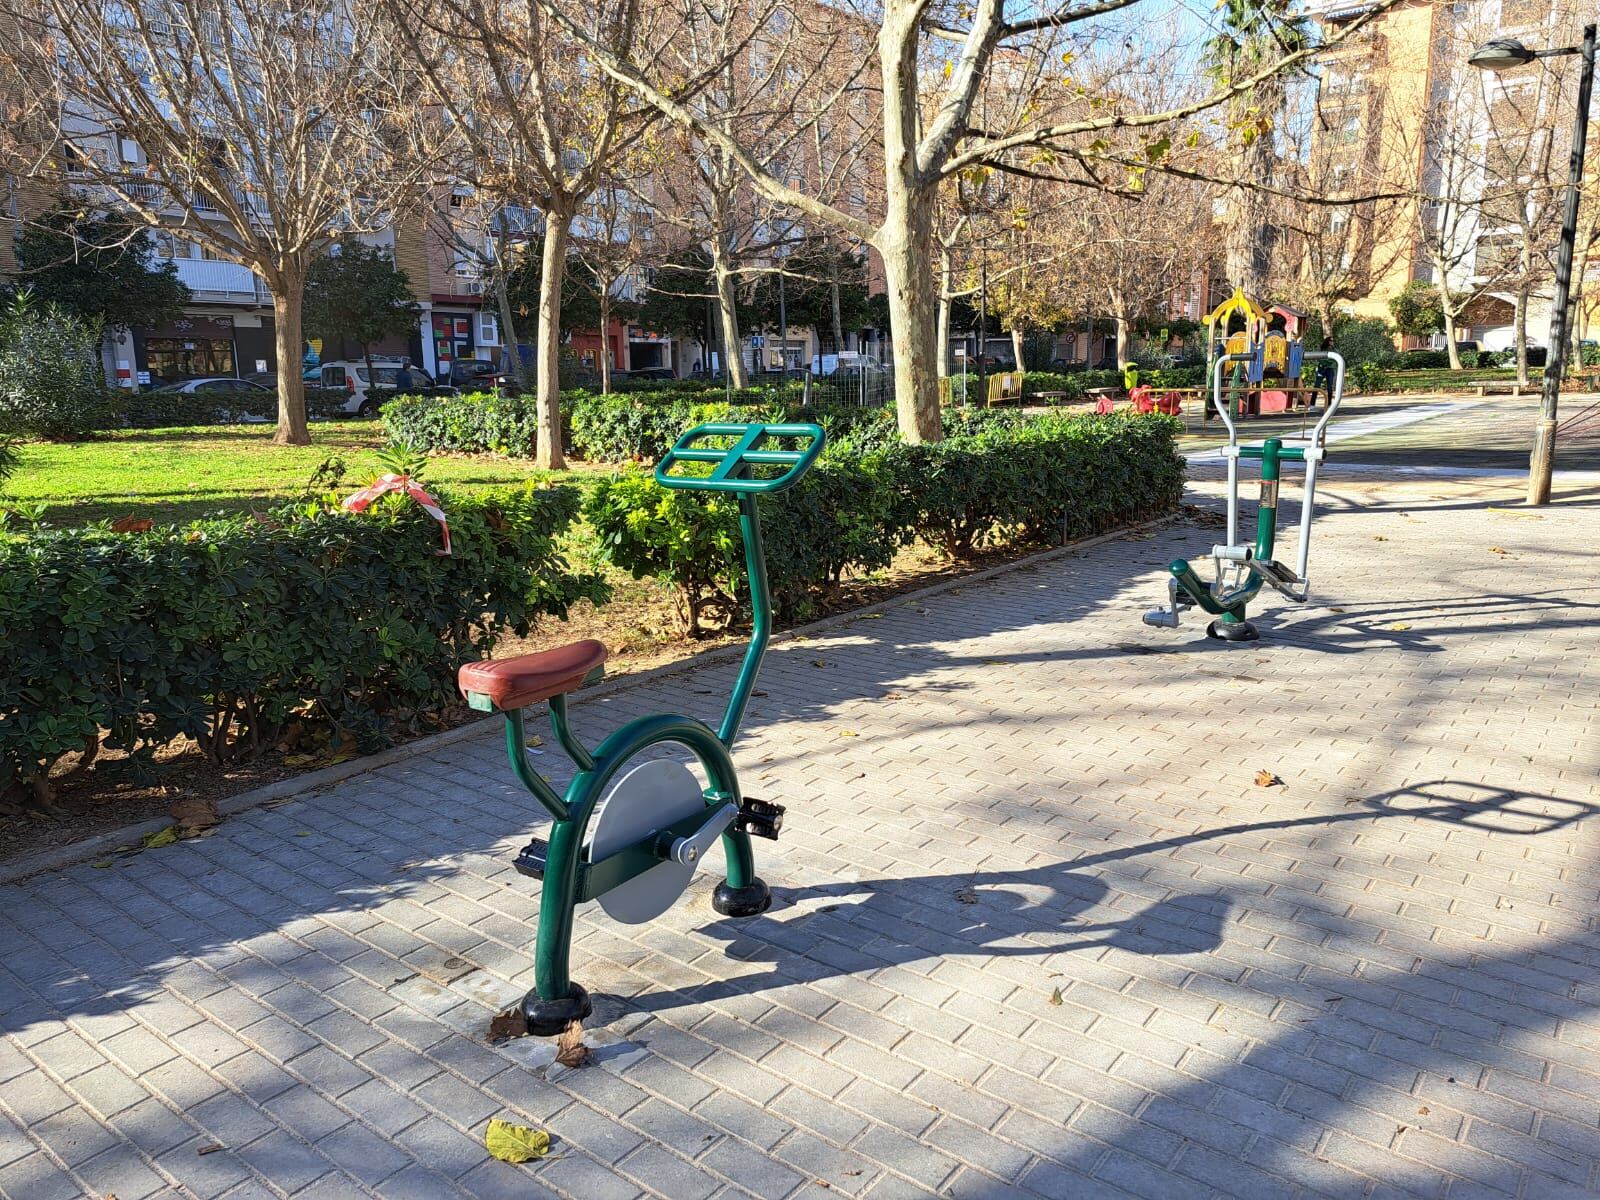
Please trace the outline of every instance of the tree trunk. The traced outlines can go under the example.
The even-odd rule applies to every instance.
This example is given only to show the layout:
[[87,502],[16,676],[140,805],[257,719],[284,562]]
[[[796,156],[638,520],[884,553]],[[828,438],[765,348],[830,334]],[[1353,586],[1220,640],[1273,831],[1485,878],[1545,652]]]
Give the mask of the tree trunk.
[[748,387],[748,379],[742,353],[732,264],[728,261],[720,230],[713,239],[713,269],[719,309],[724,367],[728,381],[733,388],[740,389]]
[[936,365],[938,355],[935,286],[933,221],[940,181],[924,181],[916,161],[920,131],[918,31],[924,5],[889,4],[878,36],[883,105],[885,217],[874,241],[884,265],[894,347],[895,399],[899,432],[906,442],[938,441],[943,435]]
[[501,326],[501,340],[509,359],[508,367],[519,392],[526,394],[530,389],[529,368],[520,355],[515,321],[505,280],[507,267],[506,248],[509,242],[509,232],[503,208],[499,214],[501,238],[497,256],[494,284],[495,297]]
[[610,306],[609,286],[597,275],[596,283],[599,288],[599,315],[601,346],[599,352],[602,394],[611,394],[611,375],[612,371],[609,334]]
[[1119,315],[1115,318],[1116,340],[1116,353],[1118,369],[1124,369],[1129,363],[1129,348],[1131,324],[1128,318]]
[[1526,386],[1529,381],[1526,336],[1528,289],[1527,284],[1518,287],[1515,304],[1514,327],[1514,338],[1516,350],[1517,380],[1519,386]]
[[938,378],[948,379],[953,373],[950,348],[950,324],[952,309],[952,300],[942,287],[938,304],[936,335],[938,344],[937,363]]
[[894,186],[892,174],[887,218],[879,234],[878,248],[883,260],[894,341],[894,371],[898,428],[904,440],[911,443],[939,440],[942,436],[939,390],[935,365],[938,361],[937,322],[933,293],[934,277],[926,270],[934,249],[931,226],[932,196],[924,197],[903,185]]
[[304,272],[277,272],[269,281],[273,299],[276,364],[278,381],[278,419],[274,442],[283,445],[309,445],[311,441],[308,428],[301,360],[303,339],[302,317]]
[[1447,355],[1450,369],[1458,371],[1462,369],[1462,365],[1457,344],[1455,315],[1447,302],[1443,307],[1444,325],[1444,331],[1447,341]]
[[843,350],[842,310],[839,281],[837,275],[837,259],[834,259],[834,277],[831,282],[830,290],[831,322],[831,330],[834,341],[834,350],[836,355]]
[[535,463],[538,468],[556,470],[565,468],[561,431],[559,362],[560,342],[560,304],[569,234],[570,214],[550,210],[546,215],[539,302],[536,397],[536,440]]
[[1015,326],[1010,330],[1013,348],[1015,369],[1024,370],[1024,343],[1025,337],[1023,328],[1020,324]]

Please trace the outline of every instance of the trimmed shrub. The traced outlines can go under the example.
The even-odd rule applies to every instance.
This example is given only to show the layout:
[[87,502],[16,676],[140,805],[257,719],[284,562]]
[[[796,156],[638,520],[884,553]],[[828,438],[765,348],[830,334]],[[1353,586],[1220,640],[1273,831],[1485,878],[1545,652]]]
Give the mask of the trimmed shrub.
[[449,515],[454,554],[439,556],[439,527],[412,502],[390,495],[361,516],[316,505],[278,510],[267,519],[236,516],[119,535],[106,527],[0,535],[0,640],[10,649],[0,662],[0,797],[51,798],[50,769],[67,753],[82,752],[85,766],[102,745],[130,751],[135,768],[146,769],[153,750],[186,734],[218,763],[245,759],[272,745],[290,720],[336,728],[343,740],[374,748],[400,730],[423,727],[427,715],[458,703],[453,679],[460,663],[486,653],[503,632],[526,633],[541,615],[563,615],[578,598],[605,599],[600,578],[571,569],[556,546],[580,508],[577,488],[529,488],[438,495]]
[[0,328],[0,434],[69,442],[83,437],[102,424],[109,399],[99,361],[100,331],[96,326],[52,303],[40,305],[20,300],[13,303]]
[[[959,559],[1005,544],[1058,542],[1173,511],[1181,499],[1185,464],[1174,448],[1179,422],[1159,415],[1043,416],[974,410],[946,416],[958,423],[946,441],[912,446],[895,442],[866,450],[848,438],[830,444],[816,467],[793,490],[760,500],[775,606],[786,620],[807,616],[849,570],[874,570],[889,565],[897,549],[916,537]],[[725,627],[743,612],[742,555],[737,528],[737,504],[729,497],[663,489],[641,471],[597,484],[584,509],[608,558],[637,577],[651,576],[676,591],[687,629],[696,636]]]
[[420,450],[466,453],[492,453],[516,457],[533,457],[537,439],[536,408],[532,397],[506,396],[490,392],[476,392],[454,397],[433,398],[410,395],[395,397],[384,404],[380,412],[385,435],[391,443],[409,445]]
[[1180,423],[1169,417],[1121,412],[1107,416],[1047,415],[1013,427],[997,425],[935,443],[896,446],[885,452],[891,475],[899,482],[906,524],[917,537],[954,558],[963,558],[1011,542],[1065,541],[1175,510],[1181,498],[1185,467],[1174,446]]

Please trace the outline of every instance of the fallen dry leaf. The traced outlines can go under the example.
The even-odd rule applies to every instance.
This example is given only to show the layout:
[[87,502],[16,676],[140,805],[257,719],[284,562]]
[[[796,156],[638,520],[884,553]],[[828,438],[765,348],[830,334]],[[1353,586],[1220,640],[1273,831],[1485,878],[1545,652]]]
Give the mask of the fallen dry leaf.
[[1431,1111],[1430,1107],[1424,1104],[1417,1110],[1419,1115],[1429,1115]]
[[572,1020],[558,1037],[555,1061],[560,1065],[576,1069],[588,1065],[592,1057],[592,1051],[583,1041],[582,1021]]
[[143,846],[147,849],[160,848],[171,845],[178,841],[178,832],[176,826],[169,826],[159,831],[145,835],[142,839]]
[[854,730],[841,730],[838,736],[842,738],[853,738],[860,735]]
[[1412,626],[1408,623],[1400,622],[1396,622],[1387,627],[1390,631],[1408,631]]
[[523,1037],[528,1034],[527,1019],[519,1008],[511,1008],[492,1017],[488,1029],[488,1038],[491,1042]]
[[186,797],[174,803],[169,814],[178,825],[181,835],[187,837],[216,825],[220,819],[217,809],[216,803],[213,799],[198,797]]
[[958,890],[954,893],[954,898],[963,904],[971,905],[978,903],[978,897],[975,889],[969,887],[965,887]]
[[1058,1007],[1063,1005],[1063,998],[1061,989],[1058,985],[1053,991],[1048,1001],[1049,1005]]
[[825,660],[820,659],[811,660],[814,667],[821,668],[826,667],[826,663]]
[[130,515],[113,522],[111,527],[114,532],[123,533],[140,533],[149,531],[153,527],[154,521],[149,518],[137,518]]
[[217,1143],[213,1143],[199,1147],[197,1151],[197,1156],[204,1156],[224,1150],[226,1147]]
[[550,1138],[547,1132],[529,1127],[517,1125],[498,1119],[491,1119],[485,1133],[485,1147],[494,1158],[507,1163],[521,1163],[544,1157],[550,1150]]
[[1382,535],[1374,535],[1373,540],[1377,541],[1382,542],[1389,540],[1386,536]]
[[1493,546],[1489,548],[1489,553],[1500,555],[1506,555],[1510,552],[1498,546]]
[[1260,769],[1255,775],[1253,781],[1256,786],[1267,787],[1283,785],[1283,779],[1268,769]]

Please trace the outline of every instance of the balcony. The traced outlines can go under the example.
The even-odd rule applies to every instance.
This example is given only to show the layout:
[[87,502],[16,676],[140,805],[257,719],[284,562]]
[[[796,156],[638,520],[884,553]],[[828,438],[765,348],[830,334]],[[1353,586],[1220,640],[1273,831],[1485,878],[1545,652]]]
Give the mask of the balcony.
[[263,281],[247,268],[221,260],[191,259],[173,259],[177,268],[178,278],[189,288],[196,302],[243,304],[253,305],[270,303],[271,295]]

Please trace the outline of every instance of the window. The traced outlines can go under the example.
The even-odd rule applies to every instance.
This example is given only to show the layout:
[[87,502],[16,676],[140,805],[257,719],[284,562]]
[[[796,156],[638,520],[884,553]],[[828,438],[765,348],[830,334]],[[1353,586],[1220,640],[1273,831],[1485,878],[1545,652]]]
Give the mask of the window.
[[482,345],[498,345],[500,341],[496,315],[488,311],[480,311],[478,315],[478,342]]
[[231,376],[234,372],[234,349],[231,339],[211,338],[147,338],[145,342],[146,365],[153,383],[165,383],[210,376]]

